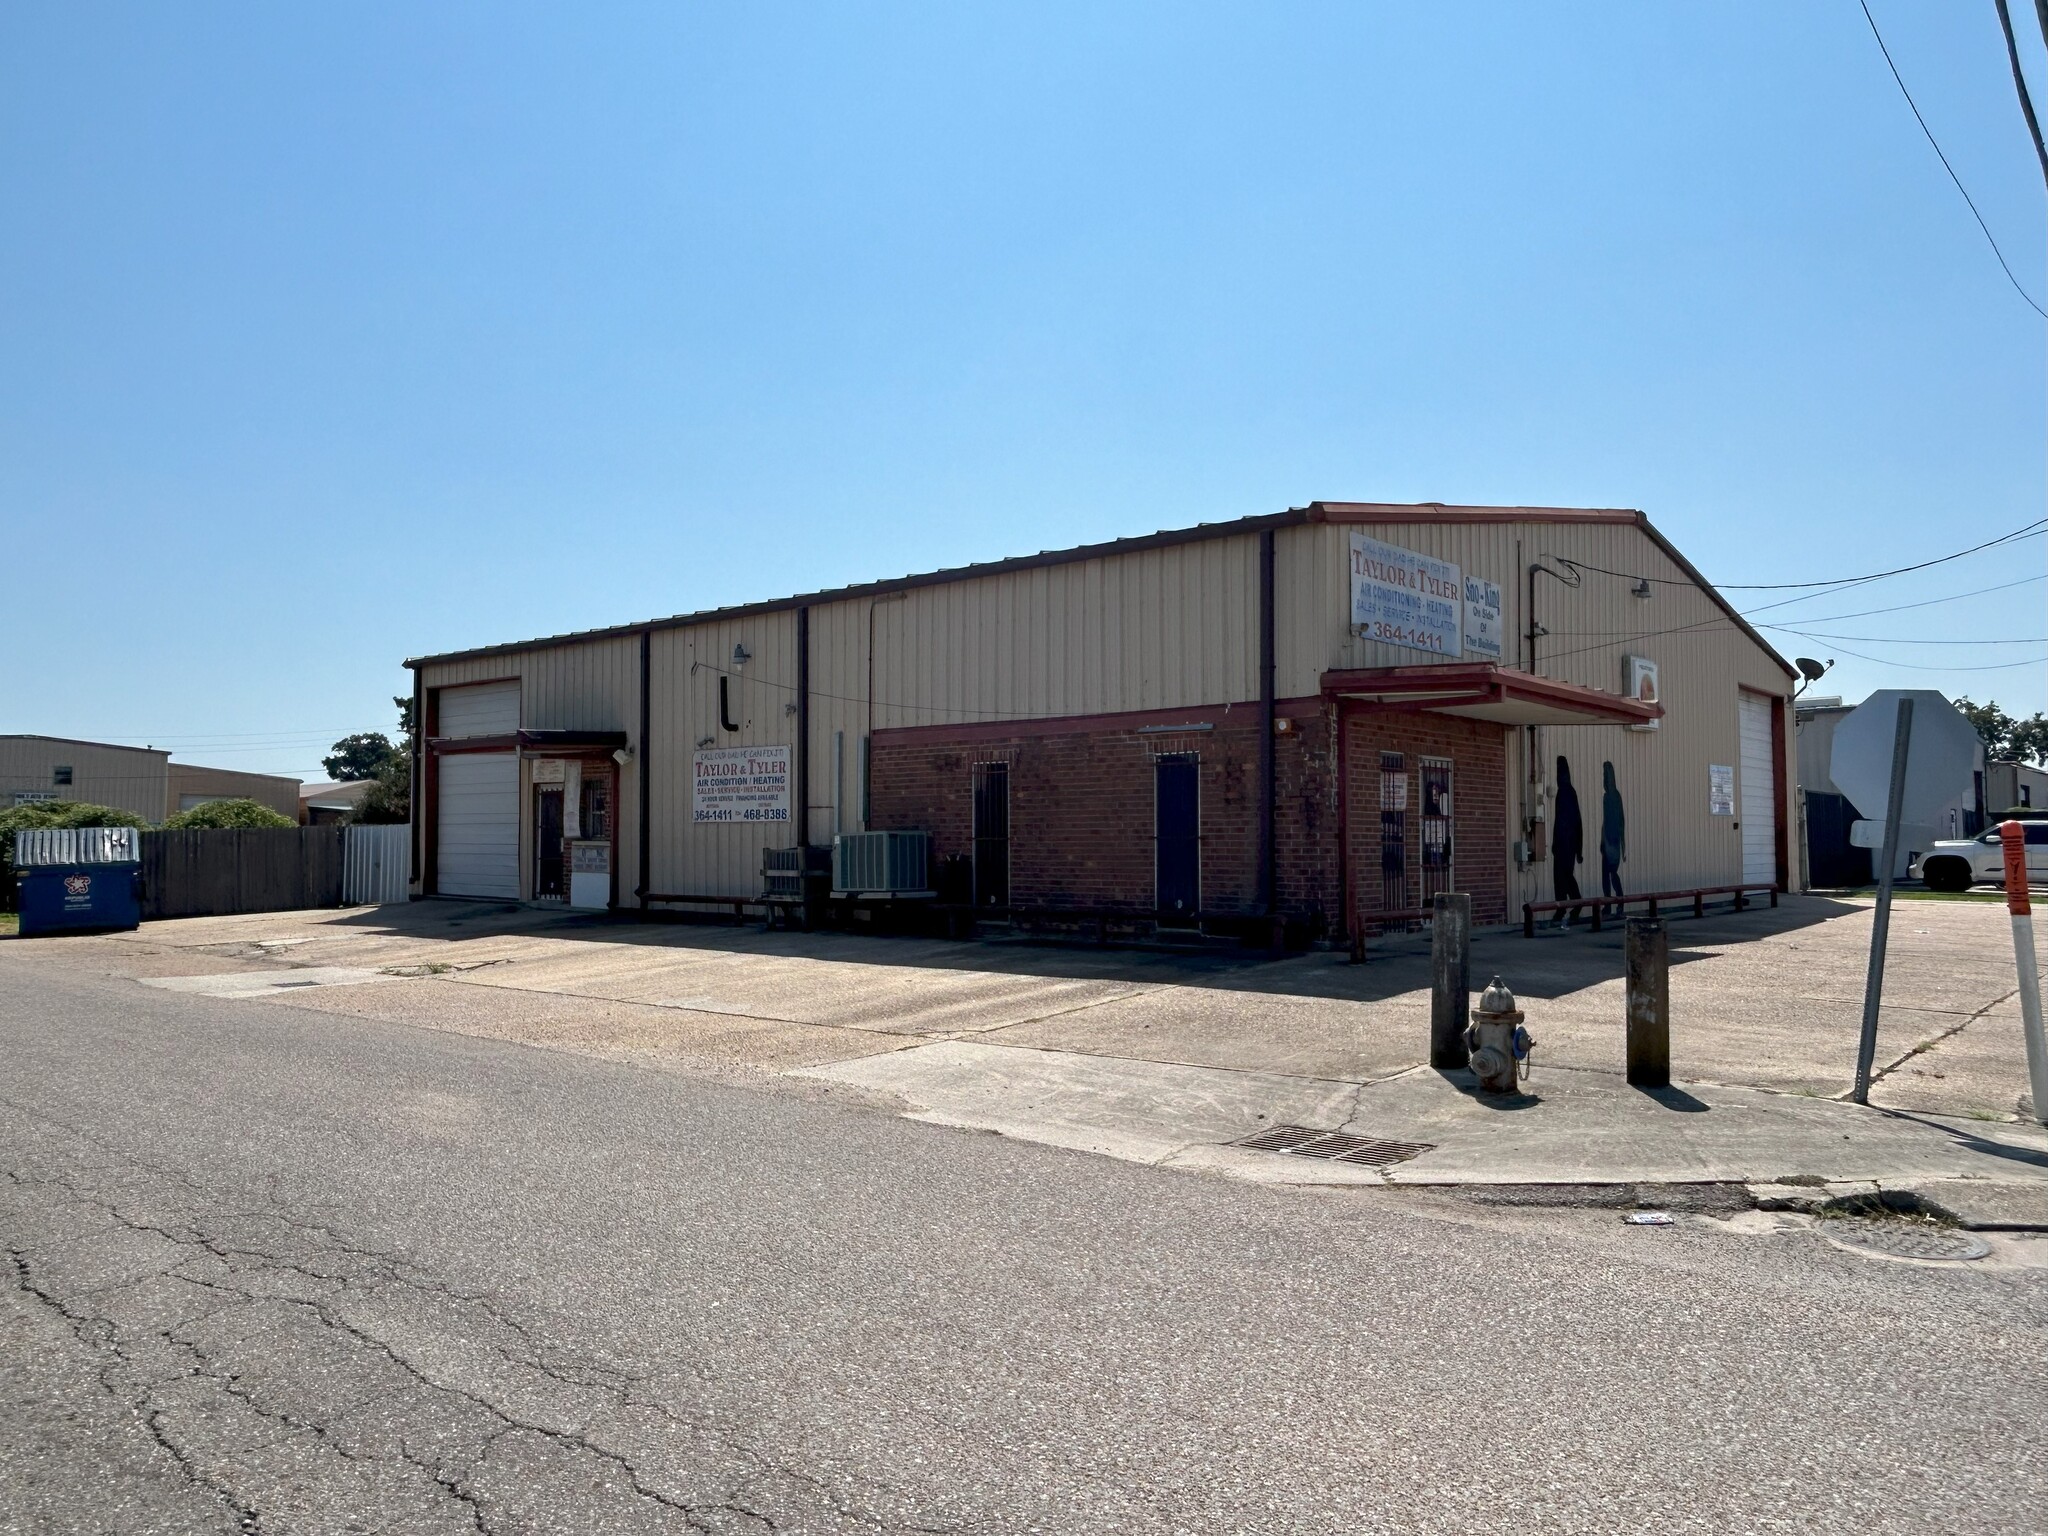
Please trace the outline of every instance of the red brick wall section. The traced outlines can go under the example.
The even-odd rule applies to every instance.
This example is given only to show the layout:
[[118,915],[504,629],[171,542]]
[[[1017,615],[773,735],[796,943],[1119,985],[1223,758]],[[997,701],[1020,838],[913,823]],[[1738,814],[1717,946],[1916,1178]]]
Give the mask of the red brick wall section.
[[1411,908],[1421,906],[1421,757],[1445,757],[1453,760],[1452,820],[1454,888],[1472,894],[1474,923],[1505,922],[1507,853],[1504,846],[1507,726],[1432,714],[1353,710],[1346,715],[1349,828],[1348,865],[1360,912],[1383,909],[1380,806],[1381,752],[1403,753],[1407,786],[1405,898],[1397,905]]
[[[982,726],[967,740],[947,741],[928,730],[876,733],[872,747],[870,793],[871,825],[931,832],[935,858],[971,853],[971,778],[975,763],[1000,760],[1010,764],[1012,901],[1020,905],[1151,908],[1153,904],[1153,757],[1164,752],[1193,752],[1201,758],[1202,906],[1211,912],[1257,912],[1257,711],[1238,705],[1206,732],[1150,733],[1105,722],[1105,729],[994,737]],[[1370,908],[1379,901],[1379,751],[1406,752],[1412,780],[1419,755],[1449,756],[1456,763],[1453,802],[1457,884],[1473,894],[1478,921],[1503,922],[1505,907],[1505,730],[1496,726],[1425,714],[1354,714],[1349,718],[1352,825],[1350,868]],[[1277,738],[1276,884],[1281,909],[1313,935],[1336,935],[1342,928],[1335,707],[1295,707],[1283,712],[1292,727]],[[1410,852],[1411,882],[1418,893],[1419,846]],[[1419,816],[1410,816],[1411,840],[1419,839]]]

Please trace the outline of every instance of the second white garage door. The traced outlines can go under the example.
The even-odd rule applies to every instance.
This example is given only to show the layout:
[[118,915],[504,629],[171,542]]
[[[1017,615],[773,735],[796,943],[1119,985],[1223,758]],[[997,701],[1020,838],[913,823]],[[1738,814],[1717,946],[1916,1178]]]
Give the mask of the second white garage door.
[[439,760],[436,892],[440,894],[517,900],[518,896],[518,761],[513,753],[449,753]]
[[1738,693],[1740,747],[1740,815],[1743,881],[1766,883],[1776,880],[1776,835],[1778,796],[1773,747],[1772,714],[1775,700],[1743,690]]

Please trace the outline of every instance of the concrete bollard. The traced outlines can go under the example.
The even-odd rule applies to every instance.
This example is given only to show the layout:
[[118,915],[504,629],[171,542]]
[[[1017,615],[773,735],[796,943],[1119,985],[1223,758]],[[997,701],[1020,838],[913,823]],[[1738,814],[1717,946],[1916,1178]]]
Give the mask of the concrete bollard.
[[1633,1086],[1651,1088],[1670,1086],[1670,1030],[1667,931],[1661,918],[1633,917],[1626,920],[1625,953],[1626,995],[1626,1080]]
[[1432,980],[1430,1066],[1445,1070],[1464,1069],[1470,1062],[1465,1037],[1470,999],[1470,952],[1471,899],[1468,893],[1437,894],[1432,901]]

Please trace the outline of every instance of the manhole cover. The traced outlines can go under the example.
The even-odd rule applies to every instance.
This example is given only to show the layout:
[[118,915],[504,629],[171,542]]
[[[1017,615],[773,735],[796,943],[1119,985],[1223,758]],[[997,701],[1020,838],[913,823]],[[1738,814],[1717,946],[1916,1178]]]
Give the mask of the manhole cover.
[[1822,1229],[1830,1239],[1843,1246],[1897,1258],[1920,1260],[1971,1260],[1986,1257],[1991,1249],[1982,1239],[1967,1231],[1928,1222],[1871,1220],[1863,1218],[1847,1218],[1828,1221]]
[[1243,1148],[1371,1166],[1386,1166],[1406,1160],[1433,1148],[1433,1144],[1410,1143],[1379,1140],[1342,1133],[1292,1125],[1280,1125],[1231,1144]]

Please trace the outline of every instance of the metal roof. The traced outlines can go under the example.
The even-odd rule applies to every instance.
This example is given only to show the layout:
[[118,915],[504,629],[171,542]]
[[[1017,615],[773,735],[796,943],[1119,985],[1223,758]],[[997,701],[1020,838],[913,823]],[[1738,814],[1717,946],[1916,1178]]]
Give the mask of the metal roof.
[[1549,522],[1584,523],[1631,523],[1637,526],[1720,606],[1736,626],[1793,678],[1797,672],[1636,509],[1456,505],[1435,502],[1407,504],[1314,501],[1306,507],[1021,556],[649,620],[407,658],[404,664],[409,670],[436,663],[509,654],[545,647],[618,638],[704,623],[751,617],[827,602],[881,596],[912,589],[1312,523]]

